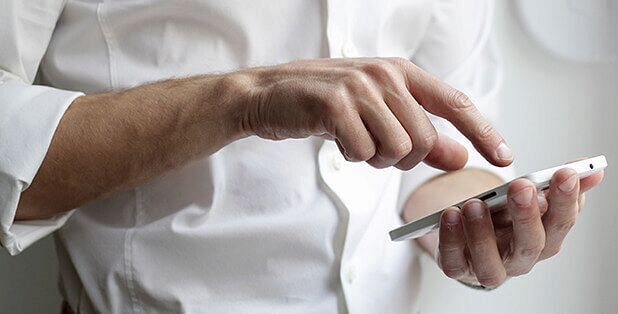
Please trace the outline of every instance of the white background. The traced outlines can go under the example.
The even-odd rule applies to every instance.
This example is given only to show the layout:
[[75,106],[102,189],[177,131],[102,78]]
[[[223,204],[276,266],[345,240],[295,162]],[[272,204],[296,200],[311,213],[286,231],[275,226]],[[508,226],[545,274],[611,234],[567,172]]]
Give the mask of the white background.
[[435,271],[428,258],[424,262],[424,290],[421,299],[421,313],[618,313],[618,192],[618,120],[618,64],[577,64],[555,58],[529,38],[518,19],[518,11],[512,1],[502,0],[498,2],[495,20],[495,34],[505,68],[503,87],[500,95],[501,121],[498,126],[515,151],[517,172],[523,174],[581,157],[605,154],[610,165],[604,181],[600,187],[587,195],[587,204],[563,247],[562,252],[552,259],[538,264],[528,276],[512,279],[499,289],[490,293],[473,291],[449,280]]
[[[513,279],[499,289],[489,293],[470,290],[442,276],[428,258],[424,259],[425,269],[422,274],[424,283],[420,307],[421,313],[613,313],[618,311],[618,207],[618,195],[615,191],[618,181],[618,144],[618,120],[618,64],[579,64],[557,59],[548,53],[529,38],[518,21],[515,7],[506,0],[498,0],[495,33],[505,67],[503,88],[501,92],[502,121],[497,125],[509,141],[515,152],[518,172],[522,174],[564,162],[582,156],[606,155],[610,165],[604,184],[587,196],[587,205],[559,255],[553,259],[540,264],[527,276]],[[0,313],[58,313],[60,299],[57,289],[57,263],[53,248],[53,239],[49,237],[14,258],[0,252]]]

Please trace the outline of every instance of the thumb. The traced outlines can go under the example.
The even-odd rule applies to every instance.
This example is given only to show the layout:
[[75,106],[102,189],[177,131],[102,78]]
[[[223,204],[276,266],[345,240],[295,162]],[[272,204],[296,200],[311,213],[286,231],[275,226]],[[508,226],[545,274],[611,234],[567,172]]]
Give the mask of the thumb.
[[468,151],[460,143],[443,134],[439,134],[438,139],[435,145],[428,155],[424,158],[424,163],[431,167],[447,171],[451,171],[458,170],[464,167],[468,159]]

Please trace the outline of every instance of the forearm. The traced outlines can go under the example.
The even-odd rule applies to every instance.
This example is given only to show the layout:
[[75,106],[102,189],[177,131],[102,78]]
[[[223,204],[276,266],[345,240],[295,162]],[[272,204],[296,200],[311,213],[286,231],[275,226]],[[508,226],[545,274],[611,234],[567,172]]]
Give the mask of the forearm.
[[212,154],[241,135],[237,126],[230,123],[234,108],[242,94],[242,82],[230,84],[231,79],[213,75],[174,80],[150,84],[120,92],[114,92],[77,98],[65,113],[57,129],[45,158],[30,187],[22,194],[15,219],[39,219],[72,209],[107,194],[129,189],[198,157]]
[[[404,211],[404,220],[408,222],[452,205],[466,198],[470,197],[504,183],[501,179],[495,175],[487,171],[478,169],[465,169],[459,171],[451,172],[432,179],[423,184],[412,193],[406,203]],[[437,241],[437,233],[431,233],[418,239],[417,242],[428,252],[433,255]]]
[[[42,165],[29,188],[22,194],[16,215],[17,219],[41,218],[74,208],[104,195],[134,187],[170,169],[175,168],[194,158],[210,154],[237,138],[253,135],[276,140],[320,135],[336,140],[341,151],[349,160],[365,161],[377,168],[392,166],[409,170],[423,159],[432,166],[444,169],[459,169],[465,160],[465,149],[447,136],[438,137],[424,110],[428,110],[454,123],[479,149],[492,164],[505,166],[512,161],[504,140],[484,119],[465,95],[429,75],[405,59],[365,59],[304,60],[275,66],[249,69],[224,75],[202,76],[156,83],[120,92],[80,97],[72,104],[60,122]],[[400,95],[387,100],[383,95]],[[415,86],[413,95],[407,86]]]

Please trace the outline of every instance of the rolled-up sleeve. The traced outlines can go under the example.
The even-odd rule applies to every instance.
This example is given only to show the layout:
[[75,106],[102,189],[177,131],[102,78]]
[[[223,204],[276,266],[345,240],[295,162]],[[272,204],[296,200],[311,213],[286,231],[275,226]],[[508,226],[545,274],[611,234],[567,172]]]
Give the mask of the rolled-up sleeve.
[[64,5],[64,1],[56,0],[30,1],[10,0],[0,2],[0,80],[0,244],[12,255],[17,254],[39,239],[59,228],[68,219],[70,212],[46,220],[26,221],[14,221],[16,211],[21,193],[31,184],[46,154],[57,127],[65,111],[75,98],[83,94],[75,91],[67,91],[44,86],[32,85],[42,58],[45,52],[55,25]]
[[[417,65],[467,94],[487,119],[497,127],[499,112],[497,97],[502,75],[499,57],[492,39],[493,1],[489,0],[457,1],[444,0],[435,3],[433,17],[425,38],[411,60]],[[449,122],[444,119],[428,114],[439,133],[444,134],[456,140],[465,146],[469,154],[469,158],[466,168],[480,168],[491,172],[508,181],[514,177],[514,170],[512,166],[504,168],[495,167],[488,162],[476,151],[471,143]],[[444,172],[421,163],[411,171],[403,173],[398,205],[400,210],[411,193],[423,183]]]

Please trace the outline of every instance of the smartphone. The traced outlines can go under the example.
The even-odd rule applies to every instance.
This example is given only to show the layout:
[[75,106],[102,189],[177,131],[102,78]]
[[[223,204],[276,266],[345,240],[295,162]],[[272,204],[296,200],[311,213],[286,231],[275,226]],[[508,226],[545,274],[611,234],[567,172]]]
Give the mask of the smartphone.
[[[550,181],[554,173],[561,169],[570,168],[574,170],[578,173],[580,178],[584,178],[600,171],[607,167],[607,162],[605,156],[601,155],[596,157],[586,159],[543,170],[529,174],[519,178],[525,178],[534,183],[539,191],[547,189]],[[444,211],[443,209],[390,231],[389,234],[392,241],[399,241],[417,238],[422,236],[438,228],[441,215]],[[509,182],[497,187],[462,201],[452,206],[462,209],[464,203],[470,199],[475,198],[485,202],[492,213],[504,208],[507,202],[507,193]]]

